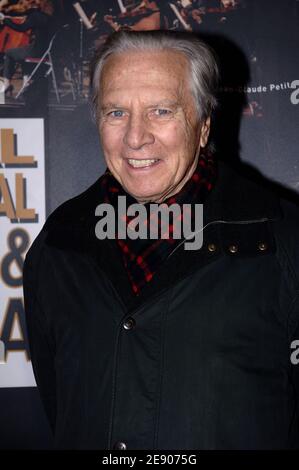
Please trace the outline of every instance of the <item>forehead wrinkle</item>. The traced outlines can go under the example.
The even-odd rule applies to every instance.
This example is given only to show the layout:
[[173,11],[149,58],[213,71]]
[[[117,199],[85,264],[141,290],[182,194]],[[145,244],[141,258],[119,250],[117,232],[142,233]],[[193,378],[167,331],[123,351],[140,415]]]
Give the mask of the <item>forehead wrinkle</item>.
[[[149,62],[151,67],[149,71],[153,71],[157,68],[160,68],[161,64],[169,72],[178,67],[185,71],[186,67],[189,63],[188,59],[184,55],[183,53],[173,50],[146,50],[142,51],[129,51],[121,53],[113,53],[105,62],[103,69],[111,68],[118,67],[121,62],[126,62],[126,66],[129,67],[135,71],[140,68],[142,68],[144,63]],[[119,73],[127,71],[123,67]]]
[[142,106],[152,106],[159,105],[174,106],[179,104],[182,96],[181,90],[182,86],[179,82],[175,88],[163,87],[159,87],[157,90],[157,85],[152,85],[148,84],[140,86],[136,85],[127,86],[124,82],[121,87],[114,88],[110,85],[110,89],[102,89],[101,100],[101,104],[104,106],[128,106],[137,103],[141,103]]
[[168,89],[169,97],[165,97],[165,95],[153,97],[149,92],[148,95],[150,96],[143,95],[139,97],[137,92],[135,96],[131,97],[129,96],[125,96],[119,97],[117,92],[109,92],[102,97],[101,103],[102,107],[122,107],[128,105],[134,104],[134,102],[141,103],[141,105],[146,107],[151,106],[153,107],[158,106],[164,106],[175,107],[180,104],[180,93],[169,93]]
[[[137,96],[138,93],[149,94],[153,91],[157,94],[157,75],[152,81],[149,75],[142,80],[138,76],[138,81],[133,82],[132,77],[127,75],[123,80],[119,75],[117,79],[107,80],[108,83],[103,83],[101,87],[101,92],[102,96],[117,93],[123,93],[124,90]],[[183,88],[183,83],[185,83],[185,80],[181,80],[176,76],[176,81],[172,83],[172,86],[163,86],[163,82],[168,83],[169,77],[165,76],[166,77],[159,77],[159,94],[161,94],[161,100],[165,100],[172,101],[175,99],[180,88]],[[167,98],[167,95],[173,96],[173,98]]]
[[[175,82],[186,81],[186,73],[188,61],[182,54],[175,51],[145,51],[141,53],[140,51],[129,51],[131,52],[113,54],[111,57],[109,57],[104,65],[101,77],[101,88],[108,90],[112,87],[117,88],[123,86],[123,82],[129,82],[128,86],[136,87],[136,83],[132,82],[131,75],[136,75],[141,82],[146,86],[158,77],[162,84],[164,80],[174,79]],[[141,73],[149,62],[150,68],[146,68],[146,74]]]

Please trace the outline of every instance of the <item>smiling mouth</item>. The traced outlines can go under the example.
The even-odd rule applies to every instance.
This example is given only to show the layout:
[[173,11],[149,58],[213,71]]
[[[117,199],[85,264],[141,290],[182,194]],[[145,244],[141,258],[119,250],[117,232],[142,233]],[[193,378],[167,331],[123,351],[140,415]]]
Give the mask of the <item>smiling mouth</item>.
[[160,159],[127,159],[128,164],[132,167],[135,168],[142,168],[149,167],[155,165],[158,161],[159,163]]

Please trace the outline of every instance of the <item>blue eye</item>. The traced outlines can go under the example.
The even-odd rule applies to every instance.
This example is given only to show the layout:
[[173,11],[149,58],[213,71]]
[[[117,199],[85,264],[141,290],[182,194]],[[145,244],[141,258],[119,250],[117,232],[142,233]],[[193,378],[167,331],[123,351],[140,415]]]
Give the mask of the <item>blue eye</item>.
[[110,116],[114,117],[119,118],[123,116],[123,111],[121,110],[113,110],[115,111],[111,111],[109,114],[109,116]]
[[167,110],[168,109],[159,108],[154,111],[156,111],[156,115],[157,114],[160,116],[164,116],[170,114],[171,111]]

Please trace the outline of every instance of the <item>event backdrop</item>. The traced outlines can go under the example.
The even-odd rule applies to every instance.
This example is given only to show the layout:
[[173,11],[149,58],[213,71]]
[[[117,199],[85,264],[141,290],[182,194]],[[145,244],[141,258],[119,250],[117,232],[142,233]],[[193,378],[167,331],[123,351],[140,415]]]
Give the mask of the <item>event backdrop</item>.
[[[253,176],[262,175],[295,197],[299,191],[299,163],[298,154],[299,132],[299,29],[299,0],[183,0],[179,1],[83,0],[79,2],[67,0],[49,0],[51,20],[48,27],[45,54],[41,63],[42,52],[14,65],[10,90],[0,93],[0,414],[0,448],[52,448],[52,439],[35,383],[30,360],[22,294],[22,267],[25,254],[47,217],[60,203],[81,192],[96,180],[105,168],[96,130],[91,118],[89,99],[89,63],[94,52],[111,32],[120,28],[137,30],[156,29],[187,30],[197,32],[214,47],[219,57],[222,79],[219,95],[220,108],[213,121],[213,136],[218,157],[235,164],[240,160]],[[2,24],[0,32],[0,75],[5,74],[5,64],[11,47],[26,47],[29,41],[36,41],[33,31],[18,32]],[[15,0],[7,1],[7,5],[0,8],[4,14],[17,17],[11,21],[21,22],[32,14],[34,6],[20,7]],[[30,81],[25,79],[33,72]]]

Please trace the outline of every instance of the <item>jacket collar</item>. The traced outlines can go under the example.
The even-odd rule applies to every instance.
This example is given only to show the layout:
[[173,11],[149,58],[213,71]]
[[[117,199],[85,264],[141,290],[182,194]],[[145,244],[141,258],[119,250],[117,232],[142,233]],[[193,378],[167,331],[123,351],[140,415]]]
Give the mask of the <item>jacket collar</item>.
[[271,192],[262,185],[256,183],[246,177],[223,161],[218,160],[218,176],[216,184],[209,197],[204,205],[204,219],[207,223],[218,220],[229,221],[242,221],[253,222],[263,219],[276,219],[281,217],[279,202],[279,198],[275,193]]
[[[264,187],[250,180],[242,175],[223,161],[219,160],[217,164],[218,166],[218,176],[215,186],[209,195],[204,205],[204,220],[208,223],[219,220],[232,221],[244,220],[249,222],[264,218],[273,219],[281,218],[278,196]],[[99,177],[86,191],[60,205],[48,218],[45,225],[47,228],[53,225],[68,228],[93,230],[98,219],[95,216],[95,207],[102,202],[99,199]]]
[[[172,254],[156,273],[154,279],[144,287],[140,297],[135,297],[131,290],[127,274],[123,265],[115,240],[98,240],[95,235],[95,225],[98,220],[95,216],[95,209],[99,202],[99,179],[83,193],[61,205],[47,220],[45,226],[48,230],[48,244],[62,247],[67,250],[74,250],[88,254],[92,262],[106,274],[110,280],[115,293],[127,314],[132,314],[147,301],[151,301],[155,296],[168,289],[175,283],[187,276],[193,271],[214,261],[225,254],[234,256],[263,255],[275,249],[273,237],[270,232],[267,225],[268,221],[280,219],[281,215],[278,196],[263,187],[241,175],[235,170],[220,160],[218,166],[218,176],[215,186],[209,195],[203,207],[204,231],[203,237],[204,243],[200,250],[184,250],[183,244]],[[264,251],[257,248],[260,242],[264,243],[269,249]],[[231,252],[231,247],[235,244],[241,248],[237,252]],[[211,250],[211,245],[217,248]]]
[[[215,186],[209,195],[204,205],[204,219],[207,223],[218,220],[235,221],[241,220],[252,221],[264,218],[272,219],[280,218],[279,197],[273,192],[243,176],[233,168],[219,159],[218,164],[218,177]],[[70,227],[79,229],[94,228],[97,221],[94,213],[97,205],[101,203],[99,199],[99,177],[86,191],[60,205],[47,219],[46,226],[56,225],[59,221],[60,226]]]

